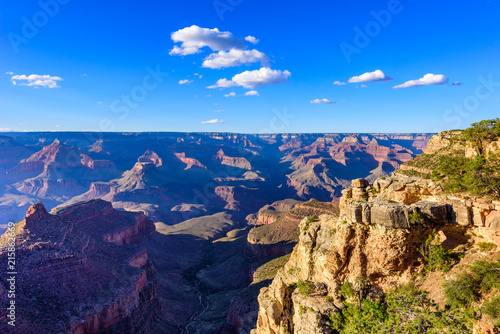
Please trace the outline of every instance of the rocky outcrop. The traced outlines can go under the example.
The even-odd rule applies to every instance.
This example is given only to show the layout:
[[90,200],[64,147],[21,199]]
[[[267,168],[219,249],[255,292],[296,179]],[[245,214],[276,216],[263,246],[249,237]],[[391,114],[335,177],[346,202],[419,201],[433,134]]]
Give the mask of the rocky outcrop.
[[142,156],[138,158],[138,162],[145,163],[151,163],[157,167],[163,166],[162,165],[163,163],[161,158],[154,152],[149,150],[147,150]]
[[[342,306],[338,289],[343,282],[357,283],[361,277],[374,289],[382,289],[408,280],[412,274],[420,269],[420,254],[418,250],[429,231],[436,223],[429,220],[412,223],[401,213],[411,209],[400,202],[399,207],[394,206],[390,211],[394,214],[384,215],[384,221],[358,222],[326,215],[321,215],[318,221],[303,220],[300,225],[300,239],[285,267],[280,270],[270,286],[261,290],[258,300],[260,305],[256,333],[260,334],[275,333],[333,333],[332,329],[328,329],[327,321],[332,312],[338,312]],[[306,295],[301,294],[297,288],[298,282],[310,282],[312,291]],[[378,203],[387,207],[388,201]]]
[[498,224],[494,223],[497,212],[500,212],[500,201],[496,200],[475,197],[465,194],[453,194],[445,193],[442,187],[433,181],[416,177],[394,176],[390,178],[381,178],[374,181],[372,185],[364,185],[362,187],[353,181],[353,188],[343,191],[344,196],[341,199],[340,204],[341,210],[346,208],[347,203],[352,201],[363,200],[372,201],[377,198],[381,198],[410,205],[422,201],[438,202],[446,205],[447,211],[447,218],[450,223],[456,224],[467,227],[472,226],[489,229],[492,232],[496,232]]
[[274,222],[253,228],[248,234],[247,239],[246,255],[253,261],[268,259],[284,255],[290,253],[297,242],[299,238],[299,231],[298,226],[303,217],[308,216],[318,216],[322,214],[329,214],[334,215],[338,214],[338,205],[332,203],[310,200],[310,201],[297,204],[290,210],[286,212],[280,212],[277,219]]
[[201,162],[196,159],[192,158],[188,158],[184,152],[180,153],[175,153],[175,155],[182,163],[186,164],[186,169],[195,168],[207,169],[208,168],[201,163]]
[[[472,229],[481,241],[493,242],[500,246],[500,239],[497,233],[500,222],[500,215],[496,209],[496,202],[479,198],[459,199],[445,194],[440,186],[428,180],[404,177],[395,177],[390,179],[380,178],[370,185],[365,179],[352,180],[352,188],[344,190],[340,203],[340,216],[323,215],[317,220],[306,218],[299,225],[300,232],[299,241],[286,265],[280,270],[270,286],[262,289],[259,295],[259,314],[255,334],[296,333],[334,333],[328,325],[329,317],[343,308],[338,290],[342,283],[350,282],[356,291],[364,293],[380,293],[412,280],[416,273],[421,272],[424,261],[420,252],[431,231],[438,230],[443,244],[448,243],[450,248],[454,241],[452,235],[457,233],[463,240],[466,229]],[[307,284],[310,291],[305,296],[297,286]]]
[[252,170],[252,167],[249,161],[244,157],[230,157],[225,155],[224,151],[221,148],[213,158],[215,160],[220,162],[221,164],[233,167],[235,167],[248,170]]
[[[20,308],[18,312],[23,315],[16,320],[16,330],[25,333],[76,333],[80,334],[130,332],[139,333],[148,332],[149,326],[163,307],[156,293],[158,282],[156,271],[149,260],[145,248],[141,245],[154,230],[154,224],[143,215],[117,211],[112,208],[110,203],[99,200],[93,200],[54,210],[49,214],[40,202],[30,207],[24,220],[16,224],[16,254],[24,260],[17,262],[17,279],[20,283],[16,292],[16,304]],[[0,259],[7,262],[8,250],[8,237],[5,233],[0,239]],[[5,286],[0,286],[0,300],[4,303],[8,302]],[[0,318],[5,320],[6,314],[4,308],[0,313]],[[2,321],[0,329],[5,331],[6,321]],[[0,273],[4,278],[6,269],[1,268]]]

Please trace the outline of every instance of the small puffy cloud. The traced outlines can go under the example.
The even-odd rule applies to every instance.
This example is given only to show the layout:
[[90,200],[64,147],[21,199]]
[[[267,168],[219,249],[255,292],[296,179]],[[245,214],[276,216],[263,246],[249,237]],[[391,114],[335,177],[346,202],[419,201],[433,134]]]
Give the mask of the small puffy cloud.
[[453,86],[459,86],[463,85],[463,83],[459,81],[455,81],[457,82],[453,82],[452,85]]
[[312,104],[332,104],[336,102],[334,101],[329,100],[325,98],[323,99],[315,99],[309,102]]
[[225,79],[219,79],[216,83],[215,85],[208,86],[207,88],[211,89],[222,88],[229,88],[234,87],[239,85],[237,84],[231,80],[228,80],[224,78]]
[[181,43],[180,47],[176,45],[170,52],[170,55],[189,55],[198,53],[202,47],[208,47],[214,51],[221,51],[233,49],[237,49],[242,50],[246,48],[245,43],[241,39],[233,37],[232,33],[227,31],[223,32],[220,31],[216,28],[212,29],[204,28],[194,25],[193,26],[184,28],[174,32],[171,35],[172,40],[176,43]]
[[259,62],[264,66],[268,66],[269,62],[269,58],[263,53],[257,50],[242,50],[232,49],[228,51],[220,51],[217,53],[210,54],[203,62],[202,67],[206,68],[217,69],[230,67],[239,66],[243,64],[248,65]]
[[282,82],[286,82],[291,74],[289,71],[274,70],[264,67],[258,70],[248,71],[232,76],[232,80],[222,79],[218,80],[216,84],[208,87],[212,89],[217,88],[225,88],[237,86],[241,86],[245,88],[252,89],[257,87],[266,85],[271,84],[277,84]]
[[11,82],[15,85],[20,85],[36,87],[58,88],[57,81],[63,81],[63,79],[56,76],[32,74],[28,76],[24,75],[15,75],[11,77]]
[[211,119],[213,120],[203,121],[200,123],[205,124],[213,124],[222,123],[226,123],[225,121],[217,119]]
[[393,78],[389,76],[387,76],[380,70],[376,70],[372,72],[367,72],[361,75],[352,77],[347,81],[350,83],[356,83],[377,81],[380,82],[393,80]]
[[367,88],[368,86],[364,84],[361,84],[360,87],[363,88]]
[[225,110],[214,110],[214,112],[225,112]]
[[248,96],[259,96],[259,95],[258,91],[254,90],[252,90],[247,92],[243,95]]
[[178,82],[180,86],[181,85],[188,84],[194,81],[192,80],[184,79],[182,80],[181,80]]
[[62,126],[60,125],[55,125],[56,128],[60,128]]
[[84,77],[88,77],[88,74],[81,74],[80,76]]
[[445,76],[441,74],[436,75],[431,73],[429,73],[420,78],[421,79],[406,81],[405,83],[392,87],[393,89],[397,89],[404,88],[420,86],[433,85],[442,85],[447,83],[449,79]]
[[11,130],[11,128],[0,128],[0,132],[7,132]]
[[98,104],[102,104],[104,102],[100,101],[98,102],[96,103]]
[[14,75],[14,73],[9,71],[10,72],[5,72],[5,74],[10,75]]
[[224,97],[232,97],[236,96],[236,93],[235,92],[231,92],[229,93],[224,95]]
[[342,85],[346,85],[346,83],[344,82],[339,81],[335,81],[334,80],[333,85],[341,86]]
[[252,36],[246,36],[248,37],[243,38],[247,41],[253,44],[257,44],[259,41],[260,40]]

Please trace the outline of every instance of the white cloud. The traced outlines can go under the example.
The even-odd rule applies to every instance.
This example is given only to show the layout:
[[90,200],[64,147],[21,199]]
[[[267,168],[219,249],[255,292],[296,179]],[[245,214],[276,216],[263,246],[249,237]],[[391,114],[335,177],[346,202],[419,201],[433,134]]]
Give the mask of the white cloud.
[[246,36],[248,37],[243,38],[247,41],[253,44],[257,44],[259,41],[260,40],[252,36]]
[[224,95],[224,97],[232,97],[236,96],[236,93],[235,92],[231,92],[229,93]]
[[312,104],[332,104],[336,102],[334,101],[329,100],[325,98],[323,99],[315,99],[309,102]]
[[289,76],[292,74],[288,71],[274,70],[264,67],[258,70],[248,71],[232,76],[232,80],[222,79],[218,80],[216,84],[211,86],[207,87],[212,89],[217,88],[226,88],[230,87],[241,86],[249,89],[253,89],[257,87],[266,85],[271,84],[276,84],[287,81]]
[[62,126],[60,125],[55,125],[56,128],[60,128]]
[[37,87],[58,88],[57,81],[63,81],[63,79],[56,76],[32,74],[28,76],[24,75],[15,75],[11,77],[11,82],[15,85],[20,85]]
[[14,75],[14,73],[9,71],[10,72],[5,72],[5,74],[10,75]]
[[213,120],[203,121],[200,123],[205,124],[211,124],[222,123],[226,123],[226,121],[215,119],[211,119]]
[[453,82],[452,85],[453,86],[459,86],[463,85],[463,83],[459,81],[455,81],[457,82]]
[[259,62],[265,66],[269,66],[269,58],[263,53],[257,50],[242,50],[232,49],[228,51],[219,51],[218,53],[214,53],[205,58],[202,67],[207,68],[217,69],[230,67],[239,66],[243,64],[248,65]]
[[188,84],[192,82],[193,82],[193,80],[183,79],[184,80],[180,80],[179,83],[178,81],[179,85]]
[[228,80],[224,78],[225,79],[219,79],[216,83],[215,85],[210,86],[206,87],[210,89],[223,88],[229,88],[234,87],[239,85],[237,84],[231,80]]
[[363,88],[367,88],[368,86],[364,84],[361,84],[360,87]]
[[243,95],[248,96],[259,96],[259,95],[258,91],[254,90],[252,90],[247,92]]
[[337,86],[346,85],[346,83],[344,82],[339,81],[335,81],[334,80],[333,85],[339,85]]
[[370,82],[373,81],[386,81],[393,80],[393,78],[389,76],[387,76],[380,70],[376,70],[372,72],[367,72],[361,75],[352,77],[347,81],[350,83]]
[[98,102],[96,103],[98,104],[102,104],[104,102],[100,101]]
[[208,47],[214,51],[221,51],[233,49],[238,49],[242,50],[247,47],[241,39],[233,37],[232,33],[228,32],[221,32],[216,28],[212,29],[204,28],[194,25],[193,26],[184,28],[174,32],[171,35],[172,40],[176,43],[182,43],[180,47],[176,45],[170,52],[170,55],[191,55],[200,52],[200,49],[204,47]]
[[79,76],[85,77],[88,77],[88,74],[83,74]]
[[0,131],[3,132],[7,132],[11,130],[11,128],[0,128]]
[[447,83],[449,79],[445,76],[441,74],[436,75],[431,73],[429,73],[420,78],[421,79],[406,81],[405,83],[392,87],[394,89],[398,89],[403,88],[420,86],[433,85],[442,85]]
[[225,112],[225,110],[214,110],[214,112]]

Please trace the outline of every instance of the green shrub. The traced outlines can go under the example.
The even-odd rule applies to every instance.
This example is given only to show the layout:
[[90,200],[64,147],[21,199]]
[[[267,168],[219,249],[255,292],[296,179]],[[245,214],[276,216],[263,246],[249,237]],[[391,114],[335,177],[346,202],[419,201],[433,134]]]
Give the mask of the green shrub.
[[476,261],[469,267],[472,273],[475,277],[478,283],[479,288],[481,293],[489,292],[493,288],[500,288],[500,261],[492,262],[482,260],[484,261]]
[[420,224],[424,222],[423,218],[417,211],[413,211],[409,216],[410,220],[410,224]]
[[488,251],[492,250],[498,246],[494,243],[488,242],[481,242],[477,244],[482,251]]
[[340,293],[343,297],[347,299],[355,296],[356,295],[356,291],[354,290],[353,286],[350,282],[346,282],[340,286]]
[[451,252],[445,250],[439,241],[439,240],[434,229],[426,240],[424,245],[421,250],[421,254],[423,255],[425,262],[424,268],[427,272],[436,271],[441,271],[445,272],[449,271],[451,263]]
[[494,297],[488,302],[483,304],[482,311],[492,319],[497,320],[497,322],[500,317],[500,297]]
[[359,308],[357,304],[345,303],[345,308],[340,312],[330,314],[327,324],[330,328],[342,334],[375,333],[396,333],[400,334],[419,333],[472,333],[470,326],[470,312],[459,312],[452,310],[441,312],[427,297],[427,293],[416,289],[413,283],[398,287],[395,291],[387,293],[384,299],[374,301],[363,299]]
[[453,307],[467,307],[478,298],[476,292],[478,284],[473,275],[464,272],[464,273],[459,274],[455,280],[448,281],[443,284],[444,292],[445,297],[447,304]]
[[299,280],[297,284],[297,287],[299,291],[299,293],[305,296],[309,296],[312,290],[312,283],[307,282],[305,281]]
[[469,268],[470,272],[464,272],[459,274],[456,279],[444,283],[443,285],[445,297],[448,305],[455,307],[468,307],[473,302],[479,299],[482,294],[487,294],[495,288],[500,288],[500,261],[493,262],[487,261],[475,261]]

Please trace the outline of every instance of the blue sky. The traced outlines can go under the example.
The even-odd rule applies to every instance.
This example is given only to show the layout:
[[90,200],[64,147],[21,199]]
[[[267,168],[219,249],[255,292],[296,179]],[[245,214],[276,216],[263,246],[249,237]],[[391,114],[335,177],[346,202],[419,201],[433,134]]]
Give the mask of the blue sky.
[[[170,1],[116,1],[96,2],[72,0],[43,0],[19,2],[1,2],[0,10],[0,131],[52,130],[59,131],[217,131],[251,133],[272,132],[430,132],[465,127],[474,121],[498,117],[500,102],[500,19],[500,2],[495,0],[440,2],[423,0],[359,1],[312,1],[306,2],[246,0]],[[207,89],[225,78],[227,88]],[[405,83],[407,87],[393,89]]]

